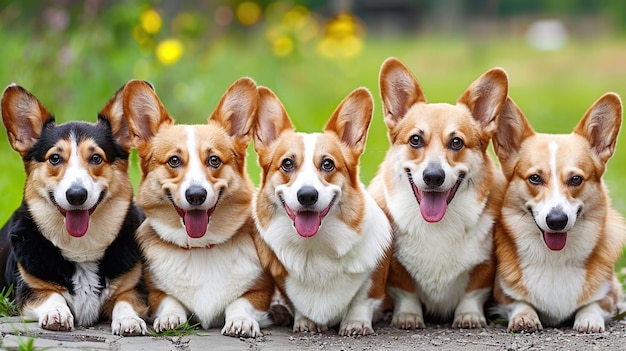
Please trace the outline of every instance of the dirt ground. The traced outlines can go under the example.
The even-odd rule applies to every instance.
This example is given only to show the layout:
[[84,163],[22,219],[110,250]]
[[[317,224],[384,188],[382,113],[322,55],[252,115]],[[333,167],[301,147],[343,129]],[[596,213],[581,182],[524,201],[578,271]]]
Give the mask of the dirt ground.
[[34,350],[111,350],[134,351],[147,350],[151,351],[172,350],[306,350],[391,350],[395,351],[412,350],[453,350],[476,351],[501,350],[509,351],[526,350],[626,350],[626,324],[619,322],[610,322],[605,333],[593,334],[581,334],[567,327],[561,328],[548,328],[541,332],[528,334],[511,334],[506,332],[506,327],[498,324],[490,324],[487,328],[475,330],[454,330],[448,325],[428,325],[426,329],[414,331],[405,331],[389,327],[385,322],[377,323],[374,335],[354,337],[340,337],[333,330],[320,334],[300,333],[294,335],[288,327],[272,327],[263,329],[264,336],[254,339],[233,338],[220,335],[219,329],[199,330],[190,336],[166,337],[143,336],[135,337],[125,337],[113,336],[109,325],[103,324],[90,328],[79,328],[70,332],[55,332],[45,331],[37,327],[36,323],[25,323],[16,318],[0,319],[0,332],[3,338],[0,349],[17,350],[24,341],[25,336],[35,337]]

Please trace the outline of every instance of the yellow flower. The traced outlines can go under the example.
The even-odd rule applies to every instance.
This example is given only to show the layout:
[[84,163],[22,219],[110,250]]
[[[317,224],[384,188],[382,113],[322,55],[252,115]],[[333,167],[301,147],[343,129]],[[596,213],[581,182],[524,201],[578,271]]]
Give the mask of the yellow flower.
[[340,14],[326,25],[326,33],[324,38],[318,43],[318,49],[322,56],[330,58],[351,58],[357,56],[362,50],[363,44],[364,30],[361,24],[356,17],[346,13],[347,14]]
[[183,53],[183,44],[179,40],[175,39],[168,39],[159,43],[156,48],[156,54],[157,58],[162,64],[166,65],[171,65],[178,61],[182,57]]
[[273,40],[272,43],[273,50],[275,55],[281,57],[285,57],[292,53],[294,49],[294,43],[292,39],[288,36],[282,35]]
[[149,10],[142,12],[140,16],[140,20],[141,26],[145,32],[152,35],[157,34],[160,30],[162,25],[162,21],[160,16],[157,11],[153,9],[149,9]]
[[236,16],[239,22],[245,26],[249,26],[253,25],[258,22],[261,16],[261,7],[256,2],[247,1],[242,3],[237,7],[236,12]]

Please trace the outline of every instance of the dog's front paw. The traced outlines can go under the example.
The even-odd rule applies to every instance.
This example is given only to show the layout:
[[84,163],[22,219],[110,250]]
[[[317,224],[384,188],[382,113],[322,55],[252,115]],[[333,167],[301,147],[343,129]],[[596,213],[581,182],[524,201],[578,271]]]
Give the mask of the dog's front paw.
[[68,331],[73,329],[74,323],[73,316],[68,306],[58,306],[50,309],[46,312],[42,313],[39,319],[39,326],[44,329],[56,331]]
[[422,329],[426,327],[423,318],[422,314],[410,313],[398,313],[393,315],[391,326],[402,329]]
[[230,320],[226,320],[225,324],[221,331],[222,334],[227,336],[238,337],[254,338],[259,337],[263,335],[260,330],[260,327],[258,322],[252,319],[244,318],[235,318]]
[[305,317],[299,317],[294,323],[293,332],[313,332],[320,333],[328,330],[327,325],[322,324],[318,324],[312,321]]
[[593,313],[579,313],[576,317],[574,323],[573,329],[579,332],[586,333],[601,333],[605,331],[605,326],[604,319],[600,315]]
[[455,316],[452,326],[454,328],[472,329],[482,327],[486,327],[487,323],[485,318],[482,314],[474,312],[468,312],[464,313],[461,313]]
[[144,335],[147,333],[147,327],[145,321],[139,317],[135,316],[125,316],[127,317],[118,318],[113,320],[111,326],[113,334],[125,336]]
[[187,320],[186,315],[181,315],[174,313],[165,313],[160,315],[154,320],[153,327],[157,333],[165,331],[170,330],[176,329],[179,325],[184,324]]
[[536,313],[523,312],[513,316],[510,320],[508,325],[507,332],[534,332],[543,330],[542,325]]
[[373,333],[373,329],[371,321],[362,321],[351,320],[347,321],[342,321],[339,331],[339,335],[344,336],[368,335]]

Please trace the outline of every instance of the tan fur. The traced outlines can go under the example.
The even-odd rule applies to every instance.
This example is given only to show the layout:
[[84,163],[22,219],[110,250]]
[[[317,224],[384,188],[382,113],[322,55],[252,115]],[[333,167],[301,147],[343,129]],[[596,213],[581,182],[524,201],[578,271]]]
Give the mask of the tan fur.
[[[507,181],[507,189],[494,234],[497,260],[497,275],[494,296],[501,306],[513,306],[521,301],[535,307],[542,322],[527,315],[510,315],[509,331],[540,330],[543,324],[556,325],[575,315],[574,329],[585,332],[604,331],[604,323],[587,321],[585,314],[579,311],[595,303],[608,314],[612,313],[621,295],[621,287],[615,278],[614,265],[621,253],[626,235],[626,222],[612,207],[602,179],[608,159],[613,155],[621,122],[622,104],[616,94],[605,94],[592,105],[570,135],[541,134],[534,131],[517,105],[509,98],[499,118],[499,126],[494,138],[494,148],[501,162]],[[542,242],[543,218],[534,218],[537,205],[551,200],[555,191],[570,203],[581,204],[563,249],[551,252]],[[552,274],[552,269],[569,269],[569,273],[558,273],[559,282],[549,283],[572,286],[564,293],[577,295],[562,296],[563,301],[575,300],[574,304],[555,300],[551,306],[537,305],[538,298],[544,301],[549,291],[542,290],[540,285],[528,287],[526,282],[536,281],[546,274]],[[535,267],[540,260],[553,260],[543,272],[523,267]],[[540,175],[541,184],[531,183],[529,176]],[[571,177],[581,177],[581,183],[571,183]],[[554,147],[557,153],[555,160],[551,161],[551,151]],[[567,257],[568,266],[551,266],[560,264]],[[602,297],[597,294],[608,287],[608,291]],[[536,247],[537,253],[529,253],[529,247]],[[557,174],[553,173],[551,167],[555,167]]]
[[[361,239],[352,236],[366,236],[373,242],[381,241],[383,236],[389,236],[388,228],[383,235],[376,229],[368,228],[366,212],[385,218],[382,213],[371,212],[376,206],[364,191],[359,179],[358,166],[359,158],[364,149],[373,106],[371,95],[366,89],[356,89],[341,102],[324,127],[323,132],[312,135],[296,132],[282,103],[269,88],[258,87],[259,99],[258,121],[255,133],[255,148],[262,171],[261,182],[255,204],[255,218],[262,236],[256,238],[257,247],[263,266],[270,272],[286,303],[295,314],[294,331],[320,331],[340,323],[339,334],[344,335],[371,333],[371,315],[367,317],[362,301],[365,296],[376,301],[367,303],[377,305],[383,298],[388,263],[391,256],[386,247],[365,247]],[[340,189],[337,201],[329,199],[331,207],[321,226],[311,237],[301,238],[293,228],[293,218],[288,219],[292,224],[287,224],[286,206],[298,206],[296,201],[288,205],[277,191],[293,194],[304,186],[313,187],[313,183],[321,197],[328,195],[327,187]],[[349,306],[339,304],[330,297],[338,293],[334,285],[336,280],[355,281],[367,288],[364,294],[359,291],[358,302],[353,302],[359,312],[347,313],[356,320],[342,320]],[[318,305],[330,298],[329,303],[310,314],[306,311],[312,308],[302,302],[305,296],[313,298]],[[334,167],[330,172],[322,170],[323,160],[332,159]],[[286,171],[282,166],[286,159],[294,163],[294,170]],[[368,250],[367,257],[354,257],[353,250]],[[324,226],[347,229],[328,233]],[[313,292],[328,283],[328,290],[320,294]],[[329,311],[329,304],[338,304],[336,309]],[[296,288],[288,290],[287,284],[295,284]],[[359,287],[356,283],[348,289]],[[371,263],[377,263],[372,270]]]
[[[147,214],[147,219],[136,233],[148,265],[144,271],[149,293],[150,312],[156,314],[172,299],[178,300],[188,312],[195,314],[205,328],[215,325],[216,316],[226,314],[226,325],[222,331],[224,335],[249,337],[260,335],[259,327],[238,326],[228,314],[228,306],[236,299],[220,301],[229,297],[205,297],[217,305],[223,304],[226,312],[199,301],[194,294],[211,289],[229,291],[229,295],[238,294],[237,300],[245,299],[260,315],[268,311],[274,289],[274,282],[261,268],[256,252],[254,240],[256,229],[251,212],[251,205],[254,189],[245,169],[245,158],[257,105],[256,85],[251,79],[243,78],[234,83],[224,94],[205,125],[176,125],[151,87],[142,81],[129,81],[124,106],[134,143],[139,153],[142,175],[137,201]],[[186,201],[180,190],[190,172],[196,172],[194,176],[205,179],[216,199],[214,210],[210,216],[206,233],[198,238],[187,237],[184,233],[184,223],[177,210]],[[215,270],[215,281],[224,282],[230,279],[229,263],[232,259],[239,271],[243,262],[252,261],[246,269],[258,276],[246,276],[245,288],[226,286],[213,286],[213,279],[207,272]],[[172,323],[162,319],[171,317],[155,315],[155,329],[171,329],[184,320],[186,316]],[[215,262],[212,267],[194,267],[202,262],[208,262],[213,255],[225,256],[227,262]],[[182,279],[197,279],[185,283],[199,292],[185,290],[176,286],[175,281]],[[208,162],[214,157],[219,157],[220,164],[213,168]],[[196,156],[202,164],[201,173],[193,166]],[[194,150],[188,150],[187,139],[195,139]],[[180,165],[174,167],[170,163],[173,157],[180,159]],[[233,283],[244,284],[243,280]]]
[[[470,296],[474,291],[488,289],[492,287],[495,264],[492,254],[478,247],[491,248],[491,229],[482,229],[498,212],[504,181],[487,150],[492,135],[495,130],[495,120],[507,95],[507,76],[501,69],[493,69],[485,73],[469,86],[458,99],[456,105],[441,103],[428,103],[422,88],[408,69],[397,59],[389,58],[382,65],[379,76],[380,89],[384,118],[388,131],[390,146],[385,158],[368,189],[392,222],[394,233],[394,254],[388,278],[387,291],[401,301],[403,306],[418,304],[417,310],[396,311],[392,324],[402,328],[425,327],[420,306],[422,304],[428,313],[446,320],[455,311],[454,327],[475,327],[486,322],[482,310],[471,317],[454,309],[461,299],[452,297],[444,304],[436,292],[431,295],[425,291],[448,289],[431,278],[440,274],[423,266],[415,268],[415,259],[427,255],[440,255],[435,259],[439,268],[451,263],[438,260],[444,256],[453,255],[452,251],[433,253],[426,243],[428,237],[444,235],[448,246],[465,239],[473,231],[488,232],[481,246],[474,243],[471,250],[457,249],[456,255],[475,255],[483,260],[461,270],[455,278],[450,280],[449,291],[457,291],[456,281],[469,281],[461,290]],[[448,206],[458,206],[460,196],[470,190],[475,196],[468,205],[482,220],[474,219],[462,229],[449,229],[445,234],[442,226],[466,220],[459,217],[447,220],[453,214],[447,213],[434,224],[420,224],[408,217],[417,216],[421,219],[419,204],[413,197],[414,192],[406,175],[410,168],[412,178],[421,178],[422,174],[412,172],[434,161],[447,164],[450,169],[469,167],[468,179],[463,180],[457,193]],[[452,138],[462,139],[463,145],[457,149],[452,149]],[[409,142],[415,136],[419,136],[421,146],[411,146]],[[417,211],[399,207],[399,200],[403,203],[402,207],[417,206]],[[441,301],[436,306],[420,299]],[[451,265],[447,272],[458,270]],[[403,249],[409,246],[414,249]]]

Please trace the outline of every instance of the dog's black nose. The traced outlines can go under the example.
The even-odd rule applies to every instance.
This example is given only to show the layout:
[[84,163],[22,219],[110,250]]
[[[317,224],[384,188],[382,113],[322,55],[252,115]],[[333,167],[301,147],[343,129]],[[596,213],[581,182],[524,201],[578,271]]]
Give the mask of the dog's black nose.
[[84,204],[87,199],[88,195],[88,193],[86,189],[82,187],[76,186],[71,186],[66,192],[66,198],[70,205],[77,206]]
[[442,185],[445,179],[445,173],[443,169],[439,167],[433,168],[428,167],[424,170],[423,175],[423,179],[426,185],[432,188],[438,187]]
[[297,195],[298,202],[304,206],[311,206],[315,204],[317,202],[318,198],[318,193],[316,189],[314,187],[310,186],[304,186],[298,190]]
[[559,208],[550,210],[546,218],[546,223],[549,229],[554,231],[558,231],[563,230],[566,226],[568,222],[568,216]]
[[207,195],[207,190],[200,186],[190,186],[185,192],[185,197],[189,204],[195,206],[201,205],[205,202]]

